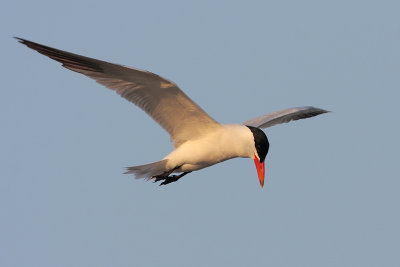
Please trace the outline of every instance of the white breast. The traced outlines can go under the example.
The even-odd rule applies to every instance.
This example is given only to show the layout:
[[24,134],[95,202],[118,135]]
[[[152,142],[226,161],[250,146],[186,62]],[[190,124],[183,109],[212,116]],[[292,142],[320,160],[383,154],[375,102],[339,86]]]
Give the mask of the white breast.
[[254,138],[250,130],[246,126],[233,124],[227,124],[217,130],[198,139],[185,142],[175,150],[163,159],[168,159],[167,166],[168,169],[173,169],[180,166],[182,166],[175,172],[190,171],[198,170],[235,157],[245,157],[253,158],[255,150]]

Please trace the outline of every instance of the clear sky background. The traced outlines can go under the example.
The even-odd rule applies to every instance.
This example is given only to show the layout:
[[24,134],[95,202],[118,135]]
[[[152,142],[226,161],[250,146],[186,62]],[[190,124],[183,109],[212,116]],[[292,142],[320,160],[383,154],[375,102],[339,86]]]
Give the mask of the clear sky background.
[[[0,266],[400,266],[399,161],[400,1],[122,1],[8,1],[2,2],[0,13],[1,70],[0,109]],[[175,82],[195,101],[220,123],[237,123],[282,108],[311,105],[333,111],[328,114],[265,129],[271,145],[266,162],[266,185],[261,190],[252,159],[235,159],[191,174],[176,183],[163,187],[122,174],[123,168],[159,160],[173,149],[167,134],[143,112],[111,91],[18,43],[12,36],[17,36],[79,54],[152,71]]]

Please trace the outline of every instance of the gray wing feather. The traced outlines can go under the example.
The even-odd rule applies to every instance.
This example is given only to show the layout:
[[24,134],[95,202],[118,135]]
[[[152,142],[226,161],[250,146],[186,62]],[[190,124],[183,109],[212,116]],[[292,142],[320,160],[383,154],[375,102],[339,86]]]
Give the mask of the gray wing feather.
[[53,48],[19,38],[15,38],[21,43],[36,51],[53,59],[61,63],[66,68],[85,75],[95,80],[108,88],[113,90],[126,99],[141,108],[165,129],[170,135],[175,147],[177,147],[188,140],[196,138],[215,128],[221,126],[207,114],[194,102],[180,90],[176,84],[162,77],[150,72],[111,63],[82,56]]
[[319,115],[325,113],[330,112],[325,110],[309,106],[304,107],[298,107],[281,110],[277,111],[255,118],[249,120],[243,123],[245,125],[261,128],[265,128],[273,126],[277,124],[285,123],[289,122],[293,120],[297,120],[311,117]]

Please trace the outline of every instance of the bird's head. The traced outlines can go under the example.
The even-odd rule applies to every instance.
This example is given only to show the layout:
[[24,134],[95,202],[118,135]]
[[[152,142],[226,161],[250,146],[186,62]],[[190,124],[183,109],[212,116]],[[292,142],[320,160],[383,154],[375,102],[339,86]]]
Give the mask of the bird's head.
[[253,135],[254,141],[254,158],[253,158],[256,166],[259,179],[261,187],[263,187],[264,183],[265,171],[264,165],[265,167],[265,159],[269,149],[269,144],[268,139],[264,132],[258,128],[250,126],[247,126],[251,131]]

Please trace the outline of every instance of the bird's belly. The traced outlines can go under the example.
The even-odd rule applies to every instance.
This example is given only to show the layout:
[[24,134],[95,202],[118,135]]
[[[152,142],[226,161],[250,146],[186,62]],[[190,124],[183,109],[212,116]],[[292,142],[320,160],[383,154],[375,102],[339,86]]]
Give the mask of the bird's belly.
[[190,153],[176,153],[175,155],[171,153],[169,158],[169,162],[172,168],[180,167],[173,172],[183,172],[194,171],[202,169],[232,158],[237,156],[232,156],[227,154],[221,153],[217,150],[206,150],[204,147],[195,151],[192,150]]
[[183,172],[187,172],[196,171],[214,165],[223,161],[227,160],[229,159],[223,159],[225,160],[211,161],[205,161],[194,163],[184,163],[174,170],[175,173]]
[[232,137],[220,134],[215,136],[210,136],[206,138],[194,141],[190,141],[183,144],[163,159],[168,159],[167,167],[171,169],[176,169],[175,172],[180,172],[195,171],[219,163],[223,161],[237,157],[251,157],[253,150],[249,150],[247,145],[239,140],[236,135]]
[[174,171],[175,172],[179,173],[180,172],[187,172],[196,171],[210,166],[212,165],[204,164],[194,164],[186,163]]

